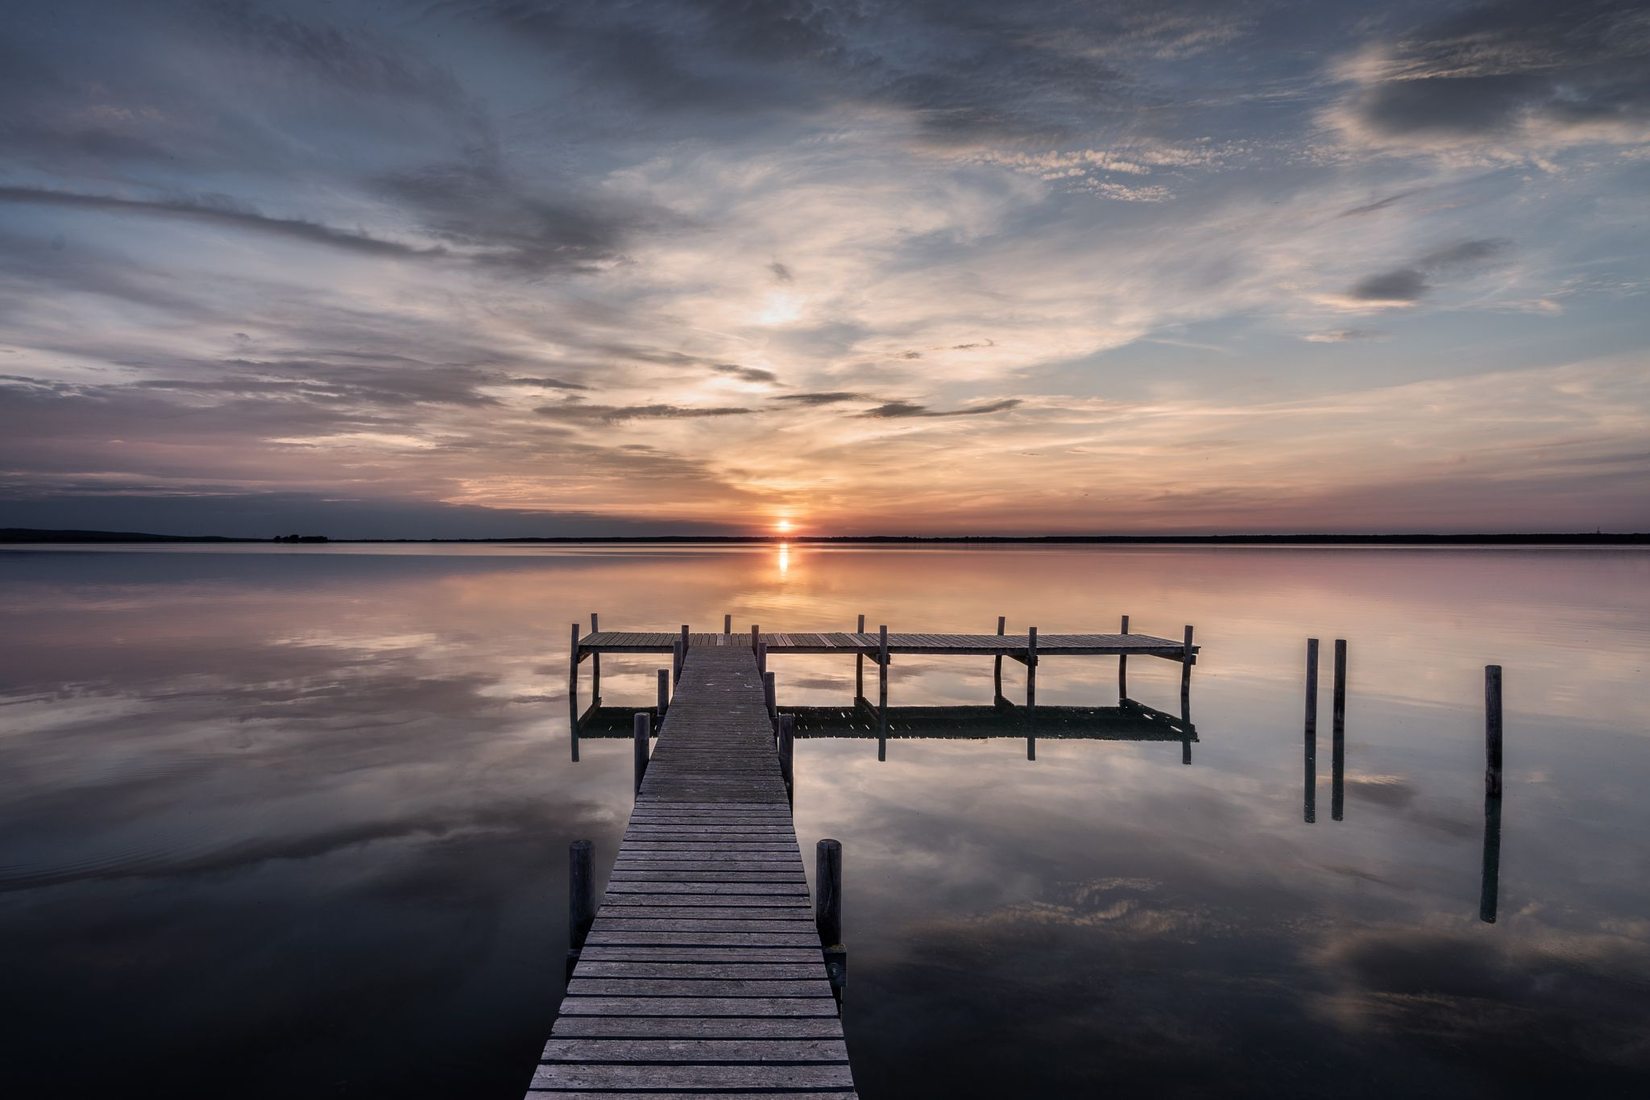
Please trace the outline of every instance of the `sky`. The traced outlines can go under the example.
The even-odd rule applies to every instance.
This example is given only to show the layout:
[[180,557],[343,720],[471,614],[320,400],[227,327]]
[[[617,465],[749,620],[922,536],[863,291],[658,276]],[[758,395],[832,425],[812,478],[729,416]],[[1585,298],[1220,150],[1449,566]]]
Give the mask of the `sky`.
[[846,2],[779,0],[142,3],[65,0],[12,8],[0,28],[0,526],[412,538],[664,533],[933,534],[1650,530],[1650,8],[1635,0],[1387,3],[1188,0]]

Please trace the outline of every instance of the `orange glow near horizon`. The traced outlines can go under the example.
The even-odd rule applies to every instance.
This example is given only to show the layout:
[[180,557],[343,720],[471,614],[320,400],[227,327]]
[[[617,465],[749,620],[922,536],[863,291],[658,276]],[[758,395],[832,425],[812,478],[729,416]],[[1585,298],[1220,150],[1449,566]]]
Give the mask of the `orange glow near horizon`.
[[774,527],[776,531],[782,534],[789,533],[794,530],[794,524],[788,519],[780,519],[775,522]]

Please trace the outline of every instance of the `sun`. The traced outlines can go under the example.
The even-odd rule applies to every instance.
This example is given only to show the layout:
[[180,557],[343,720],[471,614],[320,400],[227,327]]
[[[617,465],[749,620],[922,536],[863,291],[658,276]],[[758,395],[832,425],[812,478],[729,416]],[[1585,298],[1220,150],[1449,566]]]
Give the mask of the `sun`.
[[774,527],[777,532],[783,534],[791,532],[794,528],[794,524],[789,519],[780,519],[775,522]]

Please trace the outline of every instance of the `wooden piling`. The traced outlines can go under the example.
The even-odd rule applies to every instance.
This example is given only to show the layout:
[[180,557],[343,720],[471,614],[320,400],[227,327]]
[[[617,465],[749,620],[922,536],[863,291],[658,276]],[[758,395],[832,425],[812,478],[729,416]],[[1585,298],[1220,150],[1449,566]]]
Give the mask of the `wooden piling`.
[[1345,728],[1345,705],[1347,662],[1347,644],[1345,639],[1336,639],[1334,651],[1332,697],[1332,774],[1331,815],[1333,820],[1343,820],[1344,800]]
[[779,717],[778,751],[781,773],[787,792],[794,799],[794,715],[784,714]]
[[[680,627],[680,638],[682,655],[681,659],[684,663],[690,646],[690,637],[689,626],[685,624]],[[678,670],[677,676],[680,677],[680,670]]]
[[833,839],[821,839],[816,846],[815,907],[816,924],[829,981],[840,1011],[846,982],[846,951],[842,941],[842,867],[840,842]]
[[[888,627],[884,624],[879,627],[879,654],[878,658],[879,674],[879,696],[878,709],[880,738],[885,739],[888,727],[888,678],[889,656]],[[879,759],[883,758],[879,752]]]
[[1194,627],[1189,624],[1184,627],[1182,661],[1181,692],[1183,697],[1189,695],[1189,687],[1192,667],[1195,661],[1193,650]]
[[1026,693],[1026,707],[1028,720],[1033,718],[1035,713],[1035,697],[1037,656],[1036,652],[1037,640],[1037,627],[1032,626],[1028,628],[1028,643],[1026,659],[1027,674]]
[[638,712],[634,715],[633,724],[634,788],[634,794],[639,795],[648,763],[650,747],[649,743],[651,722],[650,716],[645,712]]
[[724,618],[723,635],[731,635],[732,619],[731,614],[725,614]]
[[[994,706],[1003,702],[1002,682],[1002,668],[1003,656],[1000,651],[994,656],[993,667],[994,690],[993,701]],[[996,633],[1000,637],[1005,635],[1006,627],[1006,616],[998,616]]]
[[1309,637],[1307,641],[1306,656],[1305,706],[1303,745],[1304,796],[1303,814],[1305,823],[1314,823],[1316,812],[1316,773],[1319,639]]
[[596,902],[594,894],[593,843],[587,839],[572,841],[569,850],[569,947],[567,953],[567,976],[570,978],[584,946],[596,914]]
[[778,714],[776,704],[776,678],[774,672],[770,671],[763,674],[764,698],[770,722],[774,723],[776,737],[778,728]]
[[768,648],[767,643],[764,641],[758,643],[756,650],[756,660],[759,673],[766,674],[767,670],[767,662]]
[[[1118,691],[1120,700],[1127,698],[1127,654],[1119,654],[1118,677]],[[1121,618],[1120,633],[1125,636],[1130,633],[1130,618],[1129,614],[1123,614]]]
[[570,735],[571,741],[571,760],[575,763],[579,761],[579,720],[578,691],[579,647],[580,627],[576,622],[571,625],[571,640],[568,691]]
[[1486,771],[1485,776],[1485,794],[1499,797],[1502,791],[1502,668],[1497,665],[1485,666]]
[[656,708],[657,718],[661,726],[668,708],[671,692],[671,681],[669,669],[658,669],[657,674],[657,691]]
[[[591,656],[592,672],[592,707],[599,707],[601,703],[601,656],[599,652],[592,652]],[[590,628],[592,635],[599,633],[599,624],[598,613],[590,612]]]
[[680,683],[685,662],[685,653],[680,639],[674,639],[672,643],[672,659],[671,670],[673,677],[673,682]]
[[760,626],[754,622],[751,627],[751,646],[753,653],[757,651],[760,641]]
[[[863,653],[856,653],[855,660],[855,707],[864,696],[863,677],[863,665],[864,657]],[[863,636],[865,629],[865,614],[860,614],[857,621],[856,633]]]

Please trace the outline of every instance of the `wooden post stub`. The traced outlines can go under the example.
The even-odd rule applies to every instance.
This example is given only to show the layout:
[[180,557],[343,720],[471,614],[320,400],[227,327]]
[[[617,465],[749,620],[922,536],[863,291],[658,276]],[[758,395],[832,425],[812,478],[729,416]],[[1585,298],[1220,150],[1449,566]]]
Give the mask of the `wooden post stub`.
[[724,614],[724,620],[723,635],[731,635],[732,619],[731,614]]
[[1188,694],[1191,670],[1195,660],[1193,649],[1194,628],[1189,624],[1184,627],[1182,662],[1181,691],[1183,696]]
[[879,626],[879,704],[879,736],[885,738],[888,726],[887,708],[888,704],[888,676],[889,654],[888,629],[886,624]]
[[668,709],[670,694],[670,673],[668,669],[658,669],[657,674],[657,695],[656,706],[657,716],[661,725]]
[[569,850],[569,935],[571,951],[576,954],[584,945],[596,913],[593,868],[593,842],[587,839],[572,841]]
[[1486,758],[1485,789],[1488,796],[1499,797],[1502,792],[1503,753],[1502,668],[1497,665],[1485,666],[1485,703],[1486,737],[1485,744]]
[[1310,637],[1307,641],[1306,658],[1305,708],[1303,744],[1303,769],[1304,775],[1303,814],[1305,823],[1315,823],[1316,768],[1318,691],[1318,662],[1319,640]]
[[763,672],[764,697],[766,706],[771,723],[775,723],[775,730],[777,735],[777,722],[778,714],[776,704],[776,679],[774,671]]
[[633,726],[634,768],[634,793],[639,795],[649,758],[650,716],[645,712],[638,712],[634,715]]
[[760,640],[760,626],[754,622],[751,627],[751,646],[753,653],[757,650]]
[[672,661],[671,670],[676,683],[680,683],[685,663],[685,655],[680,638],[672,640]]
[[[1127,654],[1119,654],[1118,675],[1118,692],[1120,702],[1127,698]],[[1127,636],[1130,632],[1130,618],[1129,614],[1122,614],[1121,619],[1120,634]]]
[[816,922],[822,947],[827,948],[842,944],[842,858],[840,841],[832,839],[820,839],[816,847],[816,863],[815,900]]
[[767,671],[767,663],[768,647],[766,641],[758,642],[756,649],[756,660],[758,671],[765,675]]
[[571,738],[571,758],[573,762],[579,762],[579,719],[578,694],[579,648],[580,626],[576,622],[571,625],[571,640],[568,691],[570,732]]
[[1344,812],[1345,722],[1345,705],[1347,662],[1347,644],[1345,639],[1336,639],[1334,647],[1332,695],[1332,768],[1331,814],[1333,820],[1343,820]]
[[788,794],[794,790],[794,715],[784,714],[779,717],[779,733],[778,750],[782,777]]
[[680,634],[684,655],[690,647],[690,633],[688,624],[683,624],[680,630]]
[[[864,697],[863,676],[863,668],[864,654],[856,651],[855,660],[855,706],[857,710],[860,700]],[[863,635],[865,628],[865,615],[859,614],[857,622],[856,633]]]
[[[1002,655],[1000,651],[994,656],[993,667],[994,695],[993,700],[994,706],[1002,700]],[[1005,634],[1006,626],[1006,616],[998,616],[996,634],[1000,637]]]
[[1130,616],[1126,614],[1121,615],[1121,624],[1120,633],[1126,635],[1130,633]]
[[1026,663],[1027,668],[1026,705],[1028,717],[1034,714],[1035,708],[1036,675],[1037,659],[1036,651],[1037,627],[1032,626],[1028,628],[1028,639]]

